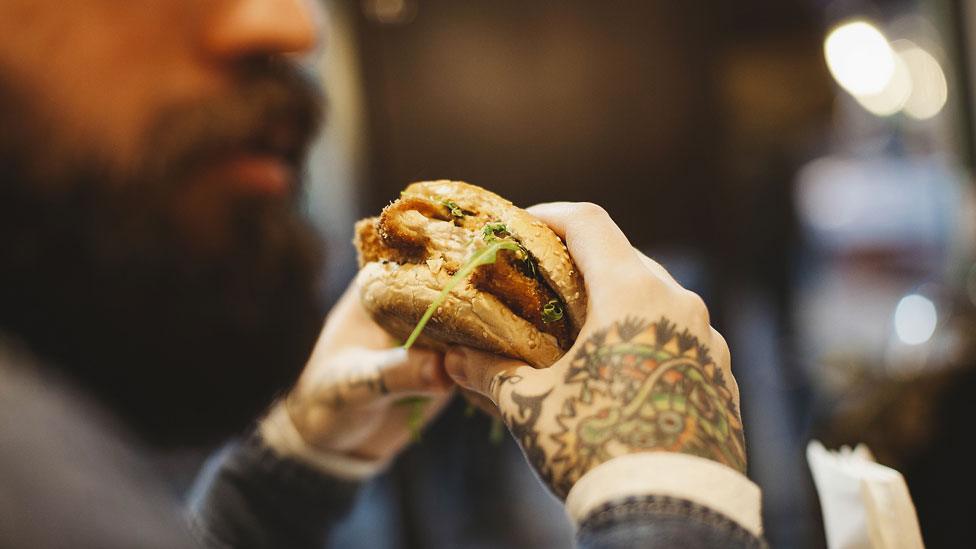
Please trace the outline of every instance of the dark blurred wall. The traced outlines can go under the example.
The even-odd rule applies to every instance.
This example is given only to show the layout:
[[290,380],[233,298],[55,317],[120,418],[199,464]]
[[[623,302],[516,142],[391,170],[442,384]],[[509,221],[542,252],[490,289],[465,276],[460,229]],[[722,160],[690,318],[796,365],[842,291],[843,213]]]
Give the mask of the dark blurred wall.
[[359,26],[369,122],[369,170],[365,209],[374,212],[410,181],[428,178],[459,178],[486,186],[523,205],[550,200],[590,200],[605,206],[639,247],[688,245],[701,249],[726,248],[729,223],[742,220],[729,215],[729,207],[760,192],[756,181],[808,127],[812,117],[824,117],[832,94],[820,58],[820,23],[801,2],[611,1],[566,0],[558,2],[426,0],[414,3],[415,15],[405,24],[382,24],[360,13]]
[[394,197],[406,182],[426,178],[459,178],[484,185],[521,204],[558,199],[595,201],[605,205],[640,244],[651,240],[702,240],[713,231],[701,207],[714,189],[716,144],[714,87],[711,83],[713,21],[692,3],[676,2],[459,2],[451,0],[420,1],[414,21],[395,27],[362,20],[362,46],[371,125],[371,209]]

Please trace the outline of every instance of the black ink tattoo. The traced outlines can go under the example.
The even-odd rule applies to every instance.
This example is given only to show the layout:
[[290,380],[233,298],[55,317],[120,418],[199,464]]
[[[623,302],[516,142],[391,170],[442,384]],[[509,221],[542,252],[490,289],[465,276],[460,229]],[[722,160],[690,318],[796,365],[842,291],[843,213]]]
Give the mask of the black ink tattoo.
[[497,393],[505,383],[517,384],[522,381],[522,376],[515,374],[511,374],[503,372],[492,378],[489,384],[489,394],[493,395],[497,395]]
[[[592,468],[614,457],[630,453],[655,450],[685,453],[717,461],[743,472],[746,462],[744,439],[738,410],[721,368],[712,361],[709,348],[687,330],[679,331],[674,323],[664,317],[653,323],[629,317],[591,335],[570,362],[563,381],[572,391],[551,391],[533,398],[512,392],[512,398],[518,408],[518,417],[505,417],[530,461],[558,496],[564,497],[579,478]],[[544,402],[554,416],[556,428],[541,430],[538,424]],[[561,400],[546,401],[552,395]]]
[[370,371],[354,375],[347,379],[339,381],[329,378],[319,381],[315,393],[324,405],[330,409],[337,410],[345,406],[348,402],[349,394],[357,390],[363,390],[380,395],[388,395],[390,391],[379,367]]
[[553,474],[551,470],[546,464],[546,454],[539,441],[540,432],[536,426],[541,415],[543,401],[551,394],[551,390],[537,396],[525,396],[517,394],[512,395],[513,401],[517,407],[517,416],[511,416],[507,418],[507,422],[514,437],[521,446],[529,461],[534,464],[542,464],[535,467],[546,484],[551,484],[553,480]]

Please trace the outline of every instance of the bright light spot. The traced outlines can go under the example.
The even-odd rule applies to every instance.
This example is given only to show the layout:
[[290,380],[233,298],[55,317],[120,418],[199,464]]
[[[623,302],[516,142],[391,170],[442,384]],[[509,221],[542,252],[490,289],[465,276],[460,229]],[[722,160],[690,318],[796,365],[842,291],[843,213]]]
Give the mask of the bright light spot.
[[937,323],[937,315],[934,303],[927,298],[917,294],[912,294],[901,299],[896,308],[894,318],[895,331],[898,338],[907,345],[918,345],[926,342],[933,336]]
[[938,62],[929,52],[909,42],[910,46],[898,52],[898,56],[902,59],[911,76],[912,86],[911,93],[904,105],[903,109],[906,115],[921,120],[931,118],[940,112],[946,103],[948,92],[946,77]]
[[913,85],[909,70],[907,66],[900,56],[894,56],[895,69],[888,83],[880,93],[855,96],[856,100],[867,110],[875,115],[884,117],[892,115],[898,112],[904,107],[912,92]]
[[894,54],[886,38],[876,27],[865,21],[857,20],[843,23],[832,30],[824,41],[824,53],[829,70],[840,86],[855,96],[880,94],[888,84],[895,71],[895,61]]

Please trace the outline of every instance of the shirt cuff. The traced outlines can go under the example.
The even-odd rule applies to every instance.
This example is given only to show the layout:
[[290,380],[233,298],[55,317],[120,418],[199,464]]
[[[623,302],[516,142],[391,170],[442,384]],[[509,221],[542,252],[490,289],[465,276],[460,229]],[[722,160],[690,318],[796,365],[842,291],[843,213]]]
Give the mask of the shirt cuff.
[[715,461],[690,455],[667,452],[645,452],[620,456],[603,463],[583,475],[570,491],[566,500],[566,511],[577,525],[596,509],[614,500],[650,495],[673,497],[693,502],[723,514],[757,537],[762,536],[761,509],[761,492],[758,486],[739,472]]
[[293,459],[326,475],[345,480],[354,481],[364,480],[375,476],[387,467],[389,460],[368,460],[357,458],[339,453],[322,450],[310,446],[296,429],[283,403],[277,403],[259,426],[259,431],[263,440],[274,453],[281,457]]

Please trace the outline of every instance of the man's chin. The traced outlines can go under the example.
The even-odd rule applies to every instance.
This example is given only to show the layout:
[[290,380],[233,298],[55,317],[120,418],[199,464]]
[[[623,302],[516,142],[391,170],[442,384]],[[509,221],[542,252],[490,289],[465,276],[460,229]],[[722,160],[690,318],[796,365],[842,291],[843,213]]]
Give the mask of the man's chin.
[[[156,293],[140,285],[130,289],[129,303],[139,303],[139,307],[122,306],[124,313],[109,320],[114,336],[100,338],[99,349],[92,348],[92,355],[103,354],[110,359],[92,367],[90,383],[150,440],[166,446],[207,443],[243,429],[265,410],[275,396],[288,389],[300,374],[318,334],[323,316],[318,288],[319,242],[303,224],[292,216],[273,216],[263,219],[265,227],[244,223],[236,232],[236,246],[217,257],[198,257],[171,266],[172,272],[155,280],[166,290]],[[117,384],[115,380],[123,380],[129,388]],[[112,341],[126,341],[124,345],[113,345]]]

